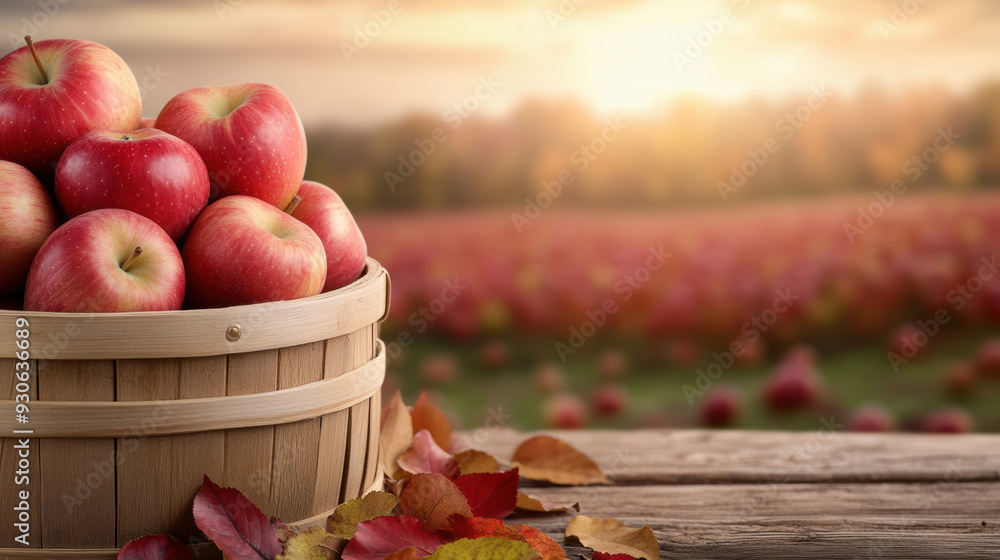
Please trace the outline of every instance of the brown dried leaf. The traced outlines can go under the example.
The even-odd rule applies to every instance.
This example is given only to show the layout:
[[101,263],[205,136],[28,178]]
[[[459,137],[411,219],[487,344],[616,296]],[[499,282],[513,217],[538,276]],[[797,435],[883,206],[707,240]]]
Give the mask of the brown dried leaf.
[[638,559],[643,558],[647,560],[659,560],[659,545],[651,528],[647,525],[638,529],[633,529],[614,519],[593,518],[586,516],[576,516],[568,523],[565,533],[567,539],[573,538],[579,541],[582,545],[607,554],[627,554]]
[[534,496],[522,493],[518,493],[515,507],[522,510],[537,512],[557,512],[580,511],[580,506],[578,502],[574,503],[553,503],[545,502]]
[[521,443],[515,451],[512,461],[513,466],[519,467],[521,477],[533,480],[550,482],[563,485],[607,484],[610,482],[595,463],[591,459],[568,444],[550,436],[541,435],[530,438]]
[[454,456],[454,460],[458,466],[462,475],[482,473],[491,473],[500,470],[500,466],[497,460],[491,455],[482,451],[470,449],[459,452]]
[[422,429],[427,429],[433,437],[436,443],[444,450],[451,450],[452,427],[444,413],[431,402],[424,390],[420,395],[411,412],[412,428],[415,433]]
[[402,400],[401,393],[397,390],[384,411],[379,440],[379,461],[384,473],[391,479],[399,480],[399,467],[397,463],[398,457],[410,447],[414,433],[410,412]]
[[418,519],[423,523],[426,530],[432,532],[448,524],[449,516],[456,514],[466,517],[472,517],[472,511],[466,498],[460,489],[453,482],[443,475],[436,473],[423,473],[414,475],[403,490],[400,496],[400,507],[403,514],[410,515]]

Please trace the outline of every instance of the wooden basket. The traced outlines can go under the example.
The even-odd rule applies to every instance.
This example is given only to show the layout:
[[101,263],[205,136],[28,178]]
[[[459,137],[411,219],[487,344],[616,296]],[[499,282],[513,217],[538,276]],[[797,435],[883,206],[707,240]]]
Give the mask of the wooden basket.
[[[377,460],[381,386],[385,370],[385,352],[378,338],[378,323],[385,318],[389,300],[389,277],[377,262],[369,258],[363,277],[345,288],[306,299],[229,308],[149,313],[71,314],[0,311],[0,399],[0,446],[0,559],[112,559],[127,541],[148,534],[169,533],[188,543],[197,557],[208,558],[219,553],[212,546],[198,545],[190,506],[205,474],[218,484],[240,489],[267,514],[294,524],[323,518],[338,504],[382,485]],[[29,321],[29,423],[16,421],[17,368],[16,319]],[[13,525],[20,490],[29,490],[30,548],[14,541],[19,532]],[[28,438],[28,485],[13,485],[19,459],[18,438]]]

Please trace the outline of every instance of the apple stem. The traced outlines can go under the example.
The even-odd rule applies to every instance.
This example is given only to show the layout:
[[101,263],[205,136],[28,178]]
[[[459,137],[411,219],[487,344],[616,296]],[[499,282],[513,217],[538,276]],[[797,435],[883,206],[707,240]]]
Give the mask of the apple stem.
[[121,266],[123,271],[127,272],[133,263],[138,259],[142,252],[141,247],[137,246],[134,250],[132,254],[127,258]]
[[285,213],[291,215],[297,206],[298,206],[302,199],[300,195],[295,195],[294,197],[285,209]]
[[49,84],[49,79],[43,67],[36,50],[30,35],[26,35],[24,38],[26,42],[30,52],[35,62],[43,80],[43,84]]

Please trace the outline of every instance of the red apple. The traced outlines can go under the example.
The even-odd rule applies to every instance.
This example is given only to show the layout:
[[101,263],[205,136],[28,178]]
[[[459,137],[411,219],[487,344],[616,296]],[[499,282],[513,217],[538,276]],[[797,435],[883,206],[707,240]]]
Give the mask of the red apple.
[[137,128],[141,129],[148,128],[155,128],[156,119],[151,117],[141,117],[139,125]]
[[854,411],[848,419],[846,427],[847,430],[857,432],[887,432],[896,430],[896,422],[892,414],[883,406],[879,404],[871,404],[861,406]]
[[974,421],[969,413],[963,409],[959,408],[951,408],[938,410],[928,414],[922,421],[920,427],[923,432],[944,434],[949,433],[964,433],[974,431]]
[[233,85],[196,88],[180,93],[167,103],[157,118],[155,127],[185,140],[197,150],[207,165],[212,183],[213,198],[239,194],[256,197],[284,210],[298,191],[304,175],[307,151],[304,130],[298,115],[286,96],[276,88],[262,84]]
[[26,167],[47,184],[53,179],[56,164],[64,149],[72,142],[89,131],[102,129],[131,130],[139,125],[141,114],[140,92],[135,77],[124,61],[110,49],[91,41],[55,39],[38,42],[32,46],[37,53],[37,62],[28,46],[18,49],[0,59],[0,159],[12,161]]
[[703,424],[712,427],[723,427],[732,425],[738,420],[742,407],[742,398],[738,391],[729,387],[721,386],[710,390],[705,395],[700,410],[700,416]]
[[946,372],[945,383],[949,392],[957,396],[967,396],[972,393],[977,381],[978,376],[977,367],[971,363],[963,362],[951,365]]
[[484,344],[480,350],[480,360],[484,368],[492,370],[499,369],[507,365],[509,361],[510,354],[508,346],[501,340],[493,340]]
[[189,303],[197,307],[223,307],[301,298],[320,294],[326,277],[326,259],[322,241],[309,227],[273,206],[253,197],[236,195],[224,198],[212,204],[202,212],[192,227],[184,244],[182,253],[187,273]]
[[175,244],[162,229],[150,220],[130,211],[119,209],[100,209],[73,218],[56,230],[43,244],[32,264],[27,281],[24,306],[29,311],[82,312],[123,312],[177,310],[183,305],[185,290],[185,276],[181,257]]
[[454,357],[449,354],[437,354],[427,358],[420,364],[420,373],[422,378],[427,381],[435,384],[448,385],[454,382],[458,374],[458,365]]
[[23,291],[32,260],[45,240],[60,225],[54,203],[39,180],[27,169],[13,162],[0,161],[0,297]]
[[567,394],[561,394],[553,397],[546,402],[544,412],[545,422],[551,427],[561,429],[577,429],[583,426],[585,419],[585,406],[582,400],[575,395]]
[[327,259],[327,276],[323,291],[328,292],[347,285],[356,280],[364,269],[367,253],[367,248],[365,240],[353,217],[339,196],[331,189],[322,184],[311,181],[303,181],[299,187],[298,195],[301,199],[290,214],[313,229],[323,242]]
[[815,366],[815,354],[810,348],[804,347],[792,349],[765,382],[763,398],[770,410],[781,412],[793,410],[818,404],[823,394],[823,382]]
[[55,181],[55,195],[66,215],[72,217],[100,208],[120,208],[135,212],[154,221],[176,241],[181,238],[208,203],[209,181],[207,169],[196,150],[179,138],[155,129],[148,128],[132,131],[94,131],[86,134],[68,146],[58,164]]
[[597,416],[608,417],[620,416],[627,406],[628,397],[628,393],[622,386],[613,384],[601,386],[592,396],[591,401],[591,407]]
[[979,373],[984,376],[995,377],[1000,377],[1000,340],[994,339],[984,342],[979,349],[976,356],[976,367]]
[[535,374],[535,380],[537,388],[544,394],[551,394],[563,389],[565,382],[565,375],[562,369],[555,364],[547,363],[539,366]]
[[624,352],[620,350],[608,350],[599,357],[598,366],[599,371],[602,377],[606,379],[615,379],[623,377],[627,373],[628,361]]

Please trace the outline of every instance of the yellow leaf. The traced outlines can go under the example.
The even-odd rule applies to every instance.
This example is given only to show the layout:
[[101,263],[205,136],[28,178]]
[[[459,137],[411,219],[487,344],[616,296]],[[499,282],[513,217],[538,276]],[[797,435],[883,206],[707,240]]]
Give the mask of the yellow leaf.
[[397,496],[384,492],[371,492],[361,498],[351,500],[337,507],[327,520],[327,531],[338,538],[350,539],[354,536],[357,524],[362,522],[371,520],[384,515],[389,515],[398,503]]
[[659,545],[651,528],[647,525],[639,529],[633,529],[614,519],[593,518],[586,516],[576,516],[568,523],[565,534],[567,538],[574,538],[582,544],[599,552],[610,554],[625,554],[638,558],[643,558],[647,560],[659,560]]
[[529,560],[539,558],[539,554],[527,543],[503,538],[491,537],[472,539],[462,539],[440,546],[433,555],[426,557],[426,560]]
[[308,531],[293,535],[285,542],[283,552],[277,556],[274,560],[327,560],[335,557],[331,549],[335,544],[336,538],[320,527],[314,527]]
[[568,444],[555,438],[545,435],[532,437],[521,443],[515,451],[512,461],[513,466],[518,467],[520,476],[532,480],[551,482],[557,484],[570,485],[605,484],[610,482],[595,463],[591,459]]

